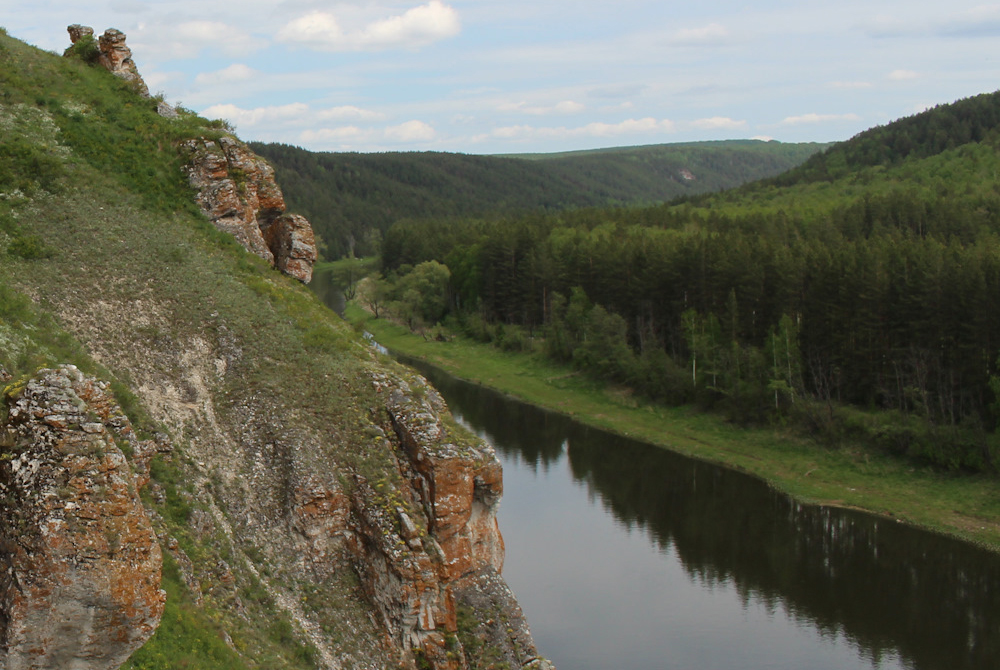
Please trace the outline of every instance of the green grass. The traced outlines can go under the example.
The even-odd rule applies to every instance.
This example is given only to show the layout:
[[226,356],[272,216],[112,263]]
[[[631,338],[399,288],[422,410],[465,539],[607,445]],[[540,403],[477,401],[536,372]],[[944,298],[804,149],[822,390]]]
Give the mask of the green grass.
[[162,587],[167,593],[165,610],[159,627],[151,639],[131,656],[120,670],[177,670],[182,668],[192,670],[244,670],[248,667],[236,653],[225,642],[221,628],[206,610],[194,605],[182,581],[177,564],[168,552],[164,552],[164,563]]
[[847,445],[832,449],[779,429],[745,429],[690,407],[668,407],[645,404],[622,389],[597,383],[568,367],[558,366],[536,355],[502,352],[490,346],[459,338],[445,342],[428,340],[386,320],[374,320],[358,306],[350,305],[344,317],[356,324],[362,324],[386,348],[427,362],[461,378],[476,382],[542,407],[572,416],[582,422],[654,444],[682,454],[732,467],[755,475],[801,501],[866,510],[938,532],[949,534],[1000,551],[1000,483],[994,477],[945,474]]
[[[142,438],[165,433],[175,454],[154,460],[152,486],[162,489],[162,503],[146,488],[144,495],[159,535],[174,538],[189,558],[205,601],[195,603],[171,558],[165,558],[164,582],[168,603],[162,626],[148,645],[136,653],[127,668],[313,668],[315,655],[244,562],[255,547],[250,540],[235,542],[214,524],[204,524],[211,496],[224,507],[221,479],[211,495],[198,485],[203,474],[190,457],[205,421],[160,424],[165,413],[148,404],[150,390],[173,386],[189,401],[195,391],[180,373],[185,356],[211,352],[205,379],[219,422],[243,426],[247,407],[264,408],[283,419],[274,440],[296,445],[295,460],[307,472],[329,472],[345,461],[366,474],[383,473],[391,464],[391,454],[363,448],[373,392],[366,369],[368,352],[344,323],[326,309],[299,282],[283,276],[219,231],[199,212],[182,171],[177,143],[189,137],[217,134],[220,129],[188,112],[171,121],[155,114],[156,101],[142,98],[106,71],[40,51],[0,33],[0,251],[0,363],[17,381],[41,368],[69,362],[108,382]],[[373,647],[376,633],[354,584],[317,584],[317,596],[302,608],[324,619],[361,658]],[[262,575],[294,593],[302,586],[280,572],[293,562],[276,547],[254,559]],[[316,449],[299,449],[301,437],[315,436]],[[239,469],[239,454],[233,454],[231,468]]]

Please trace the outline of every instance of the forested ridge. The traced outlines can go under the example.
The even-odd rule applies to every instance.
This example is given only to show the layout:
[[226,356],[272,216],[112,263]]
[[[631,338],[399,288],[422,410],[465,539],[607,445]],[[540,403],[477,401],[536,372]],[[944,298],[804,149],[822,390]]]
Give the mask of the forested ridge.
[[793,420],[824,437],[856,437],[891,452],[946,468],[995,470],[995,430],[1000,412],[997,360],[1000,341],[1000,93],[958,101],[864,133],[817,156],[785,175],[715,196],[645,208],[607,208],[463,222],[396,223],[383,241],[384,277],[366,297],[417,328],[449,316],[470,334],[510,349],[537,349],[601,378],[625,384],[653,400],[717,407],[739,421]]
[[272,162],[290,207],[307,215],[325,243],[325,257],[332,259],[353,253],[359,256],[377,252],[379,239],[394,222],[404,219],[434,220],[597,206],[652,204],[682,196],[716,191],[780,173],[798,164],[826,145],[749,141],[723,141],[647,146],[594,151],[516,156],[486,156],[439,152],[341,153],[317,153],[284,144],[251,144],[255,151]]

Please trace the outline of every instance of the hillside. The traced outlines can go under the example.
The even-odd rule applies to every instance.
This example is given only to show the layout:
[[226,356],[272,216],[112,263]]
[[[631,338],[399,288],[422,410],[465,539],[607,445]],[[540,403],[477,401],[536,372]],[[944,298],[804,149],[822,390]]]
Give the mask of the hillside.
[[[0,667],[95,670],[120,666],[143,670],[277,668],[476,668],[492,662],[543,669],[519,609],[497,573],[503,556],[495,518],[501,475],[494,452],[455,424],[439,396],[418,377],[378,355],[295,279],[273,269],[279,255],[217,228],[236,224],[240,211],[269,231],[280,193],[264,193],[238,140],[217,125],[145,95],[137,83],[110,74],[107,61],[127,62],[124,35],[110,30],[97,41],[80,30],[65,58],[30,47],[0,31],[0,378]],[[199,165],[219,178],[195,190]],[[212,201],[225,204],[216,217],[204,214]]]
[[529,211],[549,211],[583,207],[658,203],[686,195],[716,191],[777,174],[799,164],[826,145],[747,141],[727,141],[649,146],[585,152],[515,156],[482,156],[436,152],[363,154],[351,153],[316,153],[285,145],[252,143],[253,149],[273,164],[291,206],[309,217],[327,246],[326,257],[332,259],[347,254],[352,245],[357,256],[375,252],[374,243],[396,220],[491,216]]
[[1000,93],[991,93],[945,105],[869,131],[817,155],[787,174],[725,192],[654,207],[595,209],[484,222],[396,223],[383,242],[382,304],[418,326],[436,319],[405,292],[434,272],[448,277],[446,316],[470,334],[508,349],[536,350],[657,401],[716,408],[737,422],[789,422],[829,444],[867,447],[931,467],[968,472],[995,472],[1000,458],[998,382],[1000,271],[996,249],[1000,228]]

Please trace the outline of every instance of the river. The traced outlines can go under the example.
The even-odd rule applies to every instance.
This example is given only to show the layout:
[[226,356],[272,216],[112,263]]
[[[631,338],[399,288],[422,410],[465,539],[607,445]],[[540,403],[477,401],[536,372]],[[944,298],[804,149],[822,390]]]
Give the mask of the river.
[[755,478],[582,425],[563,416],[536,408],[409,360],[440,390],[458,419],[495,446],[504,466],[505,492],[498,519],[508,547],[504,575],[524,609],[540,651],[562,670],[687,670],[817,670],[892,669],[947,670],[1000,668],[1000,557],[973,546],[887,520],[846,510],[800,505]]
[[504,576],[524,609],[539,650],[562,670],[982,670],[1000,668],[1000,556],[971,545],[858,512],[799,504],[752,477],[579,424],[569,418],[519,402],[416,361],[404,361],[418,368],[440,391],[459,420],[495,446],[504,468],[504,495],[498,518],[506,544]]

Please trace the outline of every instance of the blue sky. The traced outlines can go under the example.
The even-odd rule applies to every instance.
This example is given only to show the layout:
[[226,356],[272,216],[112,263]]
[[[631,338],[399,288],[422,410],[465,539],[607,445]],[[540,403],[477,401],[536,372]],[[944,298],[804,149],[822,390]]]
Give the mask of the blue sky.
[[433,150],[484,153],[541,152],[729,138],[771,138],[783,141],[835,141],[931,106],[1000,88],[1000,5],[958,0],[946,3],[919,0],[818,3],[771,1],[652,2],[645,0],[392,0],[360,2],[242,0],[238,4],[187,0],[136,1],[5,0],[0,22],[15,37],[59,53],[69,44],[65,27],[72,23],[124,30],[136,61],[151,90],[206,116],[231,120],[243,139],[286,142],[315,150],[346,151]]

